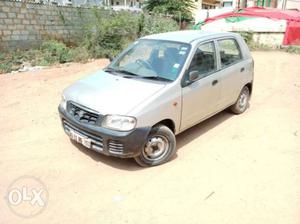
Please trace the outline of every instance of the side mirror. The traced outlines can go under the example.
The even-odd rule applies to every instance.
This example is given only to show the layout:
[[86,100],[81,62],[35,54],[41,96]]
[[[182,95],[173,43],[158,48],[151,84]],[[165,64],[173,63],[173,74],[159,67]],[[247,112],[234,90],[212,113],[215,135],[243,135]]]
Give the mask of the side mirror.
[[188,77],[189,75],[189,81],[192,82],[196,80],[200,77],[200,72],[195,70],[190,72],[189,73]]

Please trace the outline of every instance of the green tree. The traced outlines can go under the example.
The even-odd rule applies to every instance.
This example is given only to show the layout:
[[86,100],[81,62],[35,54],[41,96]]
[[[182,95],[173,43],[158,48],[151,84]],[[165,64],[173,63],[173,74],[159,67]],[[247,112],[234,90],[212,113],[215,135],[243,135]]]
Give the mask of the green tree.
[[145,3],[145,9],[151,12],[158,13],[168,14],[172,15],[175,20],[179,22],[182,21],[191,21],[192,19],[192,10],[195,9],[195,5],[194,0],[147,0]]

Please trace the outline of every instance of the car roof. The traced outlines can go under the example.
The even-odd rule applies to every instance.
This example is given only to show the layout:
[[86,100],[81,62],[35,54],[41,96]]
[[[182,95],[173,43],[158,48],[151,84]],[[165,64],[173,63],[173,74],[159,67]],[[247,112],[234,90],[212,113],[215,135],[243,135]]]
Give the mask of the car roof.
[[196,40],[203,39],[207,39],[225,36],[229,36],[236,37],[237,35],[238,34],[227,32],[213,32],[209,31],[191,30],[187,30],[183,31],[179,31],[163,33],[146,36],[140,39],[146,39],[161,40],[174,41],[179,42],[190,43]]

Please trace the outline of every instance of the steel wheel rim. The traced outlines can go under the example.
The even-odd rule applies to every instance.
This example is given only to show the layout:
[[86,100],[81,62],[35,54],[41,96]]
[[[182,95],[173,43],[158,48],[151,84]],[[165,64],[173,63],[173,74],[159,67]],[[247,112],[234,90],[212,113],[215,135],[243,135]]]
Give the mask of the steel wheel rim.
[[240,109],[242,110],[246,109],[247,104],[248,100],[248,94],[245,92],[243,92],[240,96],[238,103]]
[[167,153],[170,145],[169,141],[165,136],[161,135],[155,135],[150,137],[145,145],[144,149],[142,151],[143,157],[150,161],[154,161],[162,159]]

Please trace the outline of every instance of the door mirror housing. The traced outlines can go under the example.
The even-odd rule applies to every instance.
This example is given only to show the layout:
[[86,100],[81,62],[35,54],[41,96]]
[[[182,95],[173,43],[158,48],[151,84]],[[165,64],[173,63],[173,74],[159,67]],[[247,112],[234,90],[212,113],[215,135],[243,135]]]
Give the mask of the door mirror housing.
[[188,86],[189,85],[200,78],[201,75],[199,71],[195,70],[191,71],[186,71],[186,73],[183,79],[182,78],[181,86],[184,87]]
[[189,72],[188,76],[189,78],[189,82],[192,82],[196,80],[200,77],[200,72],[196,70]]

